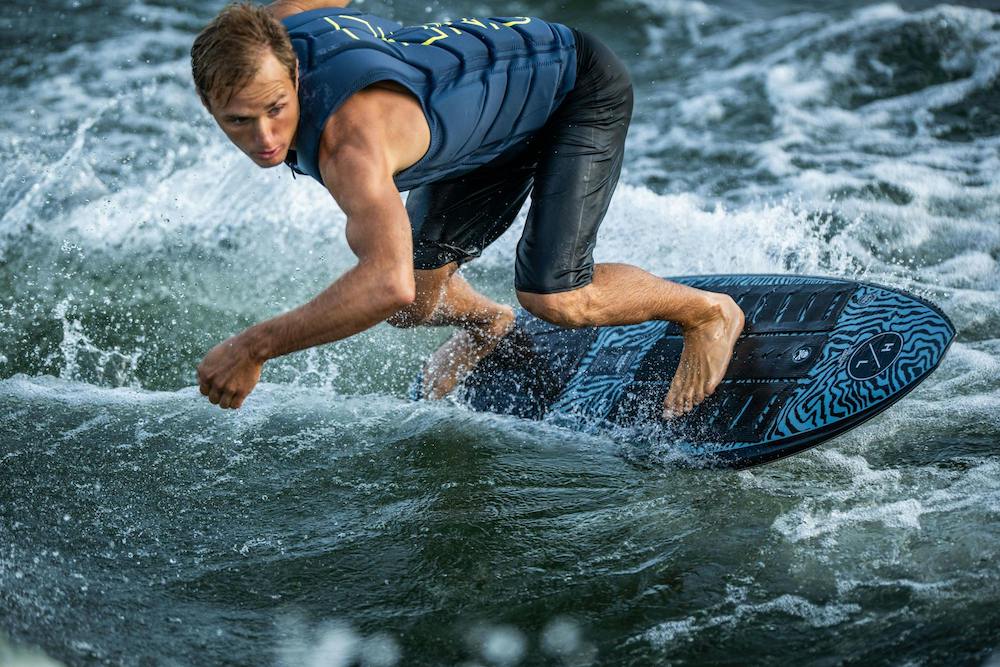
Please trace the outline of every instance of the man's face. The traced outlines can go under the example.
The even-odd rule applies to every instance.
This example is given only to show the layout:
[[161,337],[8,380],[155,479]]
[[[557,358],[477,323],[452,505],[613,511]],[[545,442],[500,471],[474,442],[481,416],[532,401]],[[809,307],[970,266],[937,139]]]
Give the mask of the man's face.
[[210,110],[215,119],[230,140],[253,160],[260,167],[267,168],[280,165],[293,145],[299,118],[299,105],[297,95],[297,84],[268,48],[261,57],[259,68],[253,78],[234,94],[224,105],[213,99]]

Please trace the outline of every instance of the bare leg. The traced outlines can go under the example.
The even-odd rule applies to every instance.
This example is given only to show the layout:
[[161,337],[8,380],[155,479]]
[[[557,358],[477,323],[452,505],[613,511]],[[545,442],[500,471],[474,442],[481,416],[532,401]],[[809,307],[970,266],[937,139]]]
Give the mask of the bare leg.
[[592,283],[580,289],[553,294],[517,293],[520,303],[536,316],[559,325],[573,327],[635,324],[651,320],[667,320],[679,323],[684,331],[684,346],[680,362],[664,402],[664,418],[670,418],[688,412],[714,392],[724,376],[736,341],[744,326],[744,313],[728,295],[707,292],[664,280],[636,267],[623,264],[597,264]]
[[415,271],[417,298],[413,305],[395,314],[389,321],[393,326],[408,327],[420,325],[431,326],[456,326],[461,328],[430,357],[423,370],[423,395],[437,400],[452,390],[472,369],[483,358],[493,351],[497,344],[513,326],[514,314],[512,308],[497,303],[478,293],[456,272],[457,266],[453,263],[432,271]]

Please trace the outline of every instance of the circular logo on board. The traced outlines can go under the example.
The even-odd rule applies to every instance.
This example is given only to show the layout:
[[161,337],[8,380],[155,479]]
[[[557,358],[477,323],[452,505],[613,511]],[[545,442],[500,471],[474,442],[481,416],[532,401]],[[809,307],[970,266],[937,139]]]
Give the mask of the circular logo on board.
[[808,346],[804,346],[797,349],[793,355],[793,362],[798,363],[805,361],[810,357],[812,353],[812,349]]
[[856,380],[866,380],[874,377],[882,372],[895,362],[901,350],[903,342],[902,336],[895,332],[887,332],[872,337],[859,345],[851,355],[848,365],[849,375]]

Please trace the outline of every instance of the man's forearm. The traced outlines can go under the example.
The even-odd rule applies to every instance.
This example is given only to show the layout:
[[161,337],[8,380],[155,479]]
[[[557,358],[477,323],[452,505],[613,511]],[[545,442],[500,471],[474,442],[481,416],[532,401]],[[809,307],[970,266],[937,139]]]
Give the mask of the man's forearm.
[[249,344],[254,356],[263,361],[318,345],[346,338],[365,330],[384,320],[412,301],[412,296],[396,277],[397,271],[387,271],[384,267],[362,262],[347,272],[312,300],[293,310],[250,327],[240,335]]

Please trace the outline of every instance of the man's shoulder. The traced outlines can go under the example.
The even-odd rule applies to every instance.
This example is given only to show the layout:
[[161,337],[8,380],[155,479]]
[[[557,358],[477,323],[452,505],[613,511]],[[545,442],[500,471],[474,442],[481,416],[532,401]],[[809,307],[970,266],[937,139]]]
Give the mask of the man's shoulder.
[[377,154],[389,164],[393,173],[405,169],[418,161],[430,147],[430,129],[419,103],[413,95],[401,87],[377,84],[353,93],[328,119],[320,138],[319,163],[358,154]]
[[330,115],[323,132],[324,141],[333,142],[328,148],[341,144],[359,136],[390,135],[398,134],[400,130],[413,129],[423,123],[426,127],[426,119],[419,102],[415,96],[403,86],[391,81],[380,81],[350,94],[340,106]]

